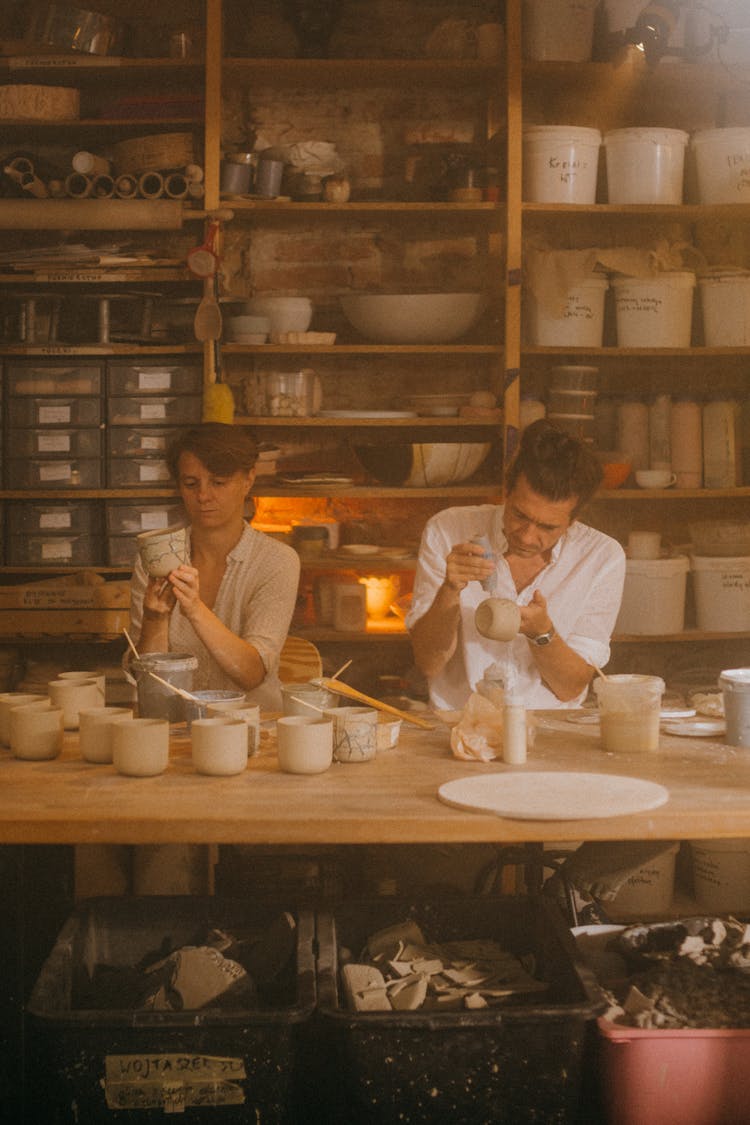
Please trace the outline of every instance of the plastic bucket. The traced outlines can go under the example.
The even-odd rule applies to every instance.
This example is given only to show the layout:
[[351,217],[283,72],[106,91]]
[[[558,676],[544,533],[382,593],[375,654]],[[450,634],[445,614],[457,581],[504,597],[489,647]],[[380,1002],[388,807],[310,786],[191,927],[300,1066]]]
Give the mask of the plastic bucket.
[[682,130],[666,128],[625,128],[607,132],[604,137],[609,202],[615,204],[681,204],[683,199],[684,154],[689,135]]
[[671,271],[652,278],[615,278],[612,283],[615,295],[617,342],[618,347],[689,347],[691,340],[693,290],[695,286],[695,275],[687,271]]
[[591,277],[570,288],[561,315],[555,315],[530,292],[527,296],[526,307],[527,316],[526,327],[529,345],[566,347],[570,346],[601,347],[603,338],[605,298],[609,282],[604,278]]
[[709,840],[690,841],[692,864],[694,898],[703,909],[714,912],[745,912],[750,910],[750,841],[742,839]]
[[618,674],[594,679],[593,689],[597,698],[603,749],[608,752],[648,752],[658,750],[661,701],[665,688],[665,683],[660,677],[635,674]]
[[169,653],[147,653],[131,661],[129,667],[133,674],[137,685],[138,715],[142,718],[165,718],[172,722],[182,722],[185,715],[185,705],[181,696],[174,692],[150,675],[152,671],[161,678],[174,686],[188,691],[192,691],[193,675],[198,666],[197,658],[191,654]]
[[684,628],[684,619],[687,575],[689,564],[688,556],[677,556],[672,558],[658,559],[627,559],[622,601],[615,626],[615,632],[623,634],[666,635],[680,633]]
[[674,895],[675,865],[679,844],[675,844],[643,865],[622,884],[614,899],[607,903],[608,911],[613,917],[637,916],[641,918],[650,918],[667,913],[670,909]]
[[693,555],[691,561],[696,610],[696,622],[699,630],[709,632],[742,632],[750,630],[750,556],[732,557],[706,557]]
[[531,60],[558,60],[579,62],[591,60],[593,40],[595,11],[599,0],[523,0],[523,49],[524,57]]
[[593,204],[596,198],[599,148],[601,144],[601,134],[598,129],[565,125],[533,125],[523,129],[523,199],[530,202]]
[[722,671],[719,677],[719,685],[722,691],[726,724],[726,741],[730,746],[750,747],[750,668],[738,668]]
[[704,330],[704,342],[706,346],[747,346],[750,342],[750,271],[738,270],[715,271],[698,279]]
[[703,204],[730,203],[740,203],[750,201],[750,127],[731,127],[697,131],[691,138],[695,159],[699,202]]

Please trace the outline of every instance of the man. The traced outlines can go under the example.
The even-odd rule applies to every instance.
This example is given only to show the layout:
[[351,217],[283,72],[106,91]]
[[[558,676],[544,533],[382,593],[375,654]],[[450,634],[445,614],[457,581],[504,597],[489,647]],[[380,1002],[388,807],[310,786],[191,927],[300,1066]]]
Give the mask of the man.
[[[609,643],[622,596],[626,556],[614,539],[577,521],[576,515],[598,488],[602,468],[589,448],[542,419],[525,428],[517,455],[507,471],[505,506],[486,505],[447,509],[428,520],[421,542],[412,603],[407,619],[417,666],[428,679],[433,707],[452,710],[462,708],[489,666],[496,664],[507,682],[511,676],[526,708],[576,707],[583,699],[596,668],[609,660]],[[510,598],[520,606],[520,635],[506,643],[489,640],[478,633],[474,621],[475,609],[487,596],[489,586],[494,596]],[[488,539],[495,558],[488,559],[479,538]]]

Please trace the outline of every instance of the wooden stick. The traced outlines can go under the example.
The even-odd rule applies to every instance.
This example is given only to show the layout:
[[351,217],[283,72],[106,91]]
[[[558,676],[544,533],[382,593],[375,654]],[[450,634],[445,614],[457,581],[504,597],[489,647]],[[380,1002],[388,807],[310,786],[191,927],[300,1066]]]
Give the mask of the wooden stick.
[[330,679],[338,679],[343,672],[352,664],[353,658],[346,661],[333,675]]
[[130,648],[132,652],[136,659],[140,659],[140,655],[127,629],[123,628],[123,632]]
[[172,684],[158,675],[154,671],[149,670],[148,674],[166,687],[186,700],[196,704],[200,707],[206,704],[201,700],[187,691]]
[[434,725],[426,720],[415,716],[367,695],[348,685],[337,680],[326,678],[322,678],[315,681],[322,686],[334,692],[395,716],[407,722],[428,730],[434,730]]

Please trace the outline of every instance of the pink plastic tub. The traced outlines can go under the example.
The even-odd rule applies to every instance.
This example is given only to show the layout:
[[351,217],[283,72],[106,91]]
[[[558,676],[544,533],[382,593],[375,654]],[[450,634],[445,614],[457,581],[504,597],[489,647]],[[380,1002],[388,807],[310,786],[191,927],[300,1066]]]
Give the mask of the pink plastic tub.
[[750,1121],[750,1030],[710,1029],[643,1030],[618,1025],[599,1017],[601,1080],[608,1125],[748,1125]]

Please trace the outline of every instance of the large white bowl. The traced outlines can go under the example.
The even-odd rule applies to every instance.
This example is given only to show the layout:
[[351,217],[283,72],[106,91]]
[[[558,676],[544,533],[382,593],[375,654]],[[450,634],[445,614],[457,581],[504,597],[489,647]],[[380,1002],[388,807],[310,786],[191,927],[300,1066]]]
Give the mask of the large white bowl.
[[306,297],[280,296],[256,296],[245,302],[245,313],[254,316],[266,317],[270,322],[270,331],[272,335],[289,332],[306,332],[312,320],[313,308],[311,300]]
[[476,321],[486,305],[486,298],[482,293],[461,292],[457,293],[393,294],[347,294],[340,297],[343,312],[353,327],[366,338],[375,342],[402,344],[438,344],[451,342],[465,334]]
[[437,487],[461,482],[472,476],[486,458],[491,448],[491,443],[391,443],[379,445],[359,445],[354,447],[357,456],[369,473],[381,484],[412,487]]

